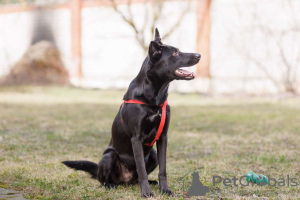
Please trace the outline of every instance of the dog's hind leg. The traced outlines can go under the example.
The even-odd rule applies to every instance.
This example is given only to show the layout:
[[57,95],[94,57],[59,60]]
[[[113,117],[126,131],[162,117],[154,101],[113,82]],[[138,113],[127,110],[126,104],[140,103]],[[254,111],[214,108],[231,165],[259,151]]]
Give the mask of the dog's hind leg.
[[104,153],[98,165],[99,166],[98,171],[98,179],[102,185],[104,185],[107,189],[116,188],[116,184],[117,186],[120,182],[120,170],[118,164],[117,165],[118,160],[118,156],[114,150],[110,148],[108,148]]
[[[157,153],[155,149],[152,149],[150,153],[149,157],[145,164],[146,164],[146,169],[148,176],[152,171],[156,170],[155,169],[158,165]],[[154,180],[148,180],[149,184],[156,185],[158,184],[158,182]]]
[[146,164],[146,170],[148,175],[153,171],[154,171],[157,166],[158,166],[158,162],[157,153],[155,149],[152,149],[150,152],[149,156],[145,164]]

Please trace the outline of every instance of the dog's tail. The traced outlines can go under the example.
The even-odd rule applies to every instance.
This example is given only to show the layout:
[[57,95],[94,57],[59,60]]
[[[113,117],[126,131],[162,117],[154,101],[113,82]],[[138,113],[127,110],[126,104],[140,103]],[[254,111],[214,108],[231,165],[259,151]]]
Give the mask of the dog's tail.
[[81,170],[87,172],[91,175],[93,179],[97,179],[98,168],[98,164],[94,163],[95,162],[85,161],[63,161],[62,163],[67,166],[76,170]]

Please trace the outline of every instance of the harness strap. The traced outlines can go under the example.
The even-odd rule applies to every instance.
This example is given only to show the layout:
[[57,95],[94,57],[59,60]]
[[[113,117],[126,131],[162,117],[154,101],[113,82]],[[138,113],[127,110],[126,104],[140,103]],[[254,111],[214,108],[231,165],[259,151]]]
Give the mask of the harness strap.
[[[161,119],[157,133],[154,139],[151,143],[144,143],[144,145],[151,147],[154,145],[154,144],[159,138],[163,130],[165,124],[166,118],[166,107],[168,104],[168,103],[166,100],[164,103],[159,106],[162,108],[162,112]],[[124,101],[121,107],[121,112],[125,103],[138,104],[149,105],[141,101],[132,99],[130,100]],[[123,123],[123,119],[120,111],[121,118],[121,122]]]
[[[134,104],[142,104],[147,105],[147,104],[141,101],[132,99],[130,100],[125,100],[122,105],[121,108],[121,112],[123,108],[123,107],[125,103]],[[123,119],[120,111],[121,118],[121,122],[123,123]]]

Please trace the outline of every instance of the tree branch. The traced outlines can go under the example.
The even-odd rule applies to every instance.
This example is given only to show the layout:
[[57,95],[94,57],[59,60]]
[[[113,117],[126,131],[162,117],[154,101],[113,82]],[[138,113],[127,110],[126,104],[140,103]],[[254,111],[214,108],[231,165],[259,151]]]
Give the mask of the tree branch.
[[[117,5],[115,1],[116,0],[110,0],[112,4],[113,9],[121,16],[123,20],[129,24],[134,30],[136,34],[136,36],[135,36],[138,42],[145,52],[147,50],[147,46],[145,46],[144,38],[143,33],[140,32],[142,31],[139,31],[135,23],[134,24],[133,16],[131,12],[131,10],[132,9],[128,8],[129,13],[129,17],[127,17],[119,10]],[[130,7],[131,3],[131,0],[128,0],[128,7]]]
[[184,9],[176,23],[171,28],[166,34],[162,36],[162,39],[165,39],[171,35],[174,31],[181,23],[184,18],[184,17],[189,10],[190,9],[191,1],[192,0],[186,0],[188,1],[187,4],[186,8]]
[[155,28],[156,28],[156,24],[160,17],[163,9],[163,0],[154,0],[152,3],[153,19],[152,25],[151,28],[151,35],[152,33],[151,38],[155,37],[154,36]]

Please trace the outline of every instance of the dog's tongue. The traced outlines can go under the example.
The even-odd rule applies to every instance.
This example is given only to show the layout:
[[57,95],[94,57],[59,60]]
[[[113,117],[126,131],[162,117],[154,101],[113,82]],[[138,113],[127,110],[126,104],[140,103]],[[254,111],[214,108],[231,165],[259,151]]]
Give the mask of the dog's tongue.
[[187,71],[183,69],[178,69],[175,71],[175,75],[177,75],[179,77],[190,79],[191,79],[195,78],[195,74],[192,72]]
[[183,69],[178,69],[178,72],[180,72],[184,74],[185,75],[189,75],[193,73]]

